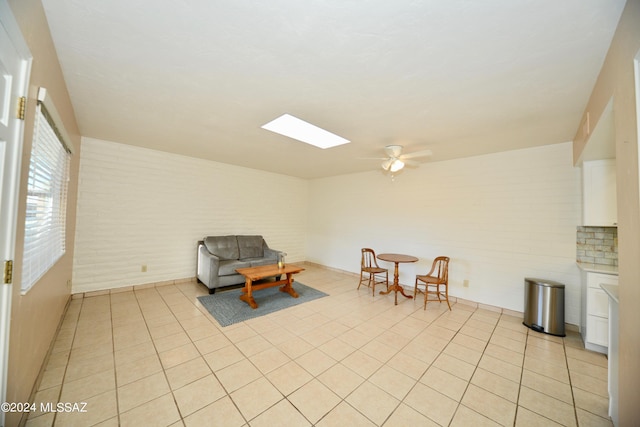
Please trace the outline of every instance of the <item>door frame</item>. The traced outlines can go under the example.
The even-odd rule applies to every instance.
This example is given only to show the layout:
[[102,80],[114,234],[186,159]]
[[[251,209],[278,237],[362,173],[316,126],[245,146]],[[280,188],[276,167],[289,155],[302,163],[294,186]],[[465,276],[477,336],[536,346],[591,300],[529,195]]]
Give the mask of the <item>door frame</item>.
[[[1,203],[8,208],[0,210],[0,261],[4,267],[4,260],[15,260],[15,253],[17,218],[19,200],[20,174],[24,135],[24,121],[14,116],[16,130],[10,136],[11,140],[7,141],[4,148],[4,164],[7,168],[3,173],[5,178],[0,180],[2,187],[0,191]],[[28,89],[32,62],[33,58],[7,0],[0,0],[0,24],[9,36],[10,41],[17,53],[20,63],[18,74],[11,77],[16,80],[11,84],[11,109],[15,111],[19,97],[28,98]],[[7,384],[11,306],[15,283],[4,284],[4,280],[0,280],[0,402],[7,402]],[[0,412],[0,425],[4,425],[5,417],[4,412]]]
[[[636,134],[637,138],[636,139],[638,158],[638,164],[640,170],[640,49],[636,54],[634,61],[634,75],[636,110],[636,128],[637,132]],[[639,193],[640,191],[640,173],[638,174],[639,186]],[[638,208],[640,211],[640,203]]]

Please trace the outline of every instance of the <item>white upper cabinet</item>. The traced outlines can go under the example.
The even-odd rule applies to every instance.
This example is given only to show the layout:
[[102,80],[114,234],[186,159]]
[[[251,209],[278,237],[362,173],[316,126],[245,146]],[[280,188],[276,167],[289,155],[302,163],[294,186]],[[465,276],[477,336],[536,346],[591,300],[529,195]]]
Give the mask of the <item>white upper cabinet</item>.
[[587,161],[583,162],[583,226],[617,226],[617,207],[616,184],[616,163],[615,159]]

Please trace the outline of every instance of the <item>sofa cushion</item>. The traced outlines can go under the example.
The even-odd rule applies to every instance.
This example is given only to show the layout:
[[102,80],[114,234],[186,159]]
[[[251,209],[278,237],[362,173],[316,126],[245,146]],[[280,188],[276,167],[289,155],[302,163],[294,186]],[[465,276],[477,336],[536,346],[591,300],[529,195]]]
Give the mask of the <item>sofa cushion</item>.
[[234,260],[225,260],[220,262],[219,266],[218,275],[221,276],[231,275],[238,274],[236,269],[241,268],[246,268],[251,267],[251,263],[242,261]]
[[239,259],[253,258],[262,257],[264,256],[263,243],[263,237],[259,235],[239,235],[237,237],[239,252]]
[[238,244],[236,236],[209,236],[204,239],[204,243],[209,252],[223,260],[237,260],[240,256],[238,248]]
[[250,258],[244,259],[241,261],[250,263],[251,267],[276,264],[277,262],[273,259],[261,257],[257,257],[259,258]]

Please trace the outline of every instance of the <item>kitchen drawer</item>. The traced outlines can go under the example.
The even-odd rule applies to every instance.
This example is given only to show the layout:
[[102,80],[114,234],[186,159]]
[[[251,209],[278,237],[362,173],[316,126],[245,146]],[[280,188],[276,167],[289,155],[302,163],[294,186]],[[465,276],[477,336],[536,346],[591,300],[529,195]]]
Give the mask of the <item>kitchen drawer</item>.
[[587,288],[587,314],[596,316],[604,318],[608,318],[609,304],[608,296],[606,294],[601,288]]
[[600,284],[618,285],[618,275],[611,274],[591,273],[587,273],[587,287],[592,288],[596,288],[601,289]]
[[587,315],[587,342],[599,345],[606,347],[608,346],[608,338],[609,332],[608,323],[608,319],[590,315]]

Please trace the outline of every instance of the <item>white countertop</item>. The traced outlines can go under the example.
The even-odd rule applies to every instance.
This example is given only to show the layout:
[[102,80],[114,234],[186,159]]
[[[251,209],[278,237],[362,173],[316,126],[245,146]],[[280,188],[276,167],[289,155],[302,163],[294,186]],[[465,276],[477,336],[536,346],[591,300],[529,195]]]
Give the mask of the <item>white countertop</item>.
[[610,299],[611,300],[618,304],[619,304],[619,301],[618,286],[614,285],[602,284],[600,284],[600,286],[609,297]]
[[576,263],[581,270],[588,272],[607,274],[618,275],[618,266],[607,265],[590,263],[576,262]]

